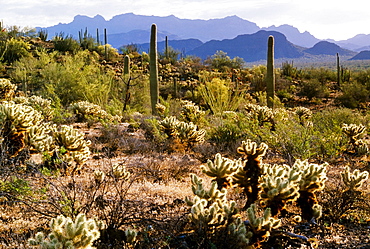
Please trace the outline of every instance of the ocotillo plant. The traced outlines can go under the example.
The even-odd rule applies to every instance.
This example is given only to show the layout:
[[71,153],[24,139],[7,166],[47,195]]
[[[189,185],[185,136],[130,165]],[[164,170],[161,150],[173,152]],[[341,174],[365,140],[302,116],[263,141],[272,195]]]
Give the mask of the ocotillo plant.
[[150,57],[150,93],[151,97],[152,115],[156,114],[156,104],[158,103],[159,95],[158,76],[158,72],[157,51],[157,28],[156,24],[152,24],[151,28],[150,47],[149,55]]
[[274,38],[273,36],[269,36],[268,41],[267,61],[267,74],[266,78],[267,96],[267,101],[268,107],[273,108],[274,106],[275,83],[274,66]]

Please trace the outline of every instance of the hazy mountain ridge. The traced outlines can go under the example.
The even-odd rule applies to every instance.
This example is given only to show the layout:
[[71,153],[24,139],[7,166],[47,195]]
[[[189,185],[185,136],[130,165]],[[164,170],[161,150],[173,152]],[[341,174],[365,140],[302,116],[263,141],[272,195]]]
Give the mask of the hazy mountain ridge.
[[[117,48],[129,44],[138,44],[143,51],[147,51],[147,47],[150,35],[150,27],[152,23],[156,23],[158,28],[158,42],[163,41],[167,35],[170,41],[170,46],[188,55],[195,55],[203,58],[214,54],[218,49],[228,53],[230,57],[239,56],[247,61],[264,59],[266,50],[266,34],[260,31],[272,32],[279,37],[275,44],[275,56],[278,58],[295,58],[304,56],[308,54],[317,55],[321,53],[325,55],[335,53],[350,55],[352,56],[356,54],[354,51],[368,50],[370,46],[370,35],[360,34],[350,39],[341,41],[327,40],[324,43],[306,31],[302,33],[296,28],[290,25],[272,26],[265,28],[258,27],[255,23],[248,21],[236,16],[230,16],[219,19],[199,20],[181,19],[172,15],[164,17],[136,15],[132,13],[128,13],[115,16],[111,19],[107,21],[100,14],[93,17],[89,17],[81,15],[77,15],[71,23],[65,24],[60,24],[45,28],[51,37],[60,33],[69,34],[77,38],[78,36],[78,31],[87,29],[92,36],[96,37],[98,28],[99,32],[99,39],[103,41],[104,28],[107,30],[108,38],[108,43]],[[261,40],[261,34],[264,34],[265,40]],[[283,34],[284,38],[278,35]],[[191,41],[191,45],[186,43]],[[198,43],[198,47],[193,46]]]

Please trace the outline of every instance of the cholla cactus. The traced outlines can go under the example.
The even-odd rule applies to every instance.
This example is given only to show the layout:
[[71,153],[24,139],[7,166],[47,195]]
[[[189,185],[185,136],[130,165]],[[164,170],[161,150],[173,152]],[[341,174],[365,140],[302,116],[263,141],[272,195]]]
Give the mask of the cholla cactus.
[[242,155],[243,160],[244,158],[244,167],[239,167],[235,174],[232,177],[232,183],[237,184],[241,187],[243,187],[248,199],[245,208],[250,207],[248,206],[257,201],[260,189],[258,180],[262,173],[262,158],[265,154],[268,148],[268,147],[265,143],[261,143],[258,147],[255,142],[248,140],[242,142],[241,146],[237,148],[237,152]]
[[91,119],[96,120],[94,119],[112,120],[117,118],[118,117],[113,117],[104,110],[98,105],[91,103],[87,101],[80,101],[70,105],[68,108],[70,110],[77,116],[77,120],[80,122],[87,121],[85,120]]
[[195,144],[204,142],[205,130],[201,129],[199,130],[197,126],[191,122],[189,123],[179,121],[173,116],[169,116],[171,117],[167,117],[161,121],[159,123],[161,130],[171,139],[178,139],[184,144],[188,146],[186,147],[191,147]]
[[272,216],[276,217],[283,210],[285,210],[286,203],[292,202],[296,200],[299,196],[299,188],[298,184],[301,178],[300,172],[295,169],[293,169],[286,165],[274,165],[272,166],[265,166],[266,170],[265,174],[259,178],[261,191],[260,192],[260,200],[261,206],[271,208]]
[[299,183],[299,191],[300,195],[297,201],[298,206],[302,209],[302,217],[309,220],[315,217],[315,214],[313,209],[314,205],[318,203],[316,196],[316,192],[321,190],[325,187],[325,183],[327,179],[326,173],[326,169],[327,163],[322,164],[318,164],[310,163],[306,160],[302,161],[298,159],[294,164],[292,168],[296,170],[301,172],[301,179]]
[[25,139],[26,144],[30,145],[30,151],[35,153],[42,152],[40,153],[51,151],[53,146],[53,137],[50,135],[54,128],[54,126],[49,123],[43,123],[37,126],[32,126],[28,131],[27,135]]
[[[72,126],[63,125],[59,127],[53,126],[52,134],[51,136],[53,137],[52,144],[49,145],[50,149],[49,154],[50,152],[53,160],[61,160],[66,167],[66,173],[73,173],[81,168],[86,162],[90,156],[90,152],[89,145],[92,143],[89,141],[84,139],[84,134],[73,128]],[[73,166],[74,162],[76,164]]]
[[256,247],[254,248],[259,248],[261,242],[262,242],[266,241],[269,237],[272,230],[278,228],[281,224],[281,220],[273,217],[271,216],[271,212],[270,208],[266,208],[262,217],[257,217],[257,208],[255,204],[252,204],[247,210],[248,221],[249,227],[252,231],[253,235],[251,239],[251,243]]
[[137,238],[138,232],[135,230],[128,228],[125,230],[126,242],[126,243],[133,244],[134,244]]
[[347,125],[349,124],[343,124],[342,129],[343,133],[347,135],[350,140],[349,142],[351,147],[354,149],[357,154],[362,155],[368,153],[369,149],[367,143],[363,140],[359,138],[364,135],[366,128],[365,126],[360,124],[360,125],[353,124]]
[[179,122],[177,126],[177,135],[181,142],[185,144],[189,147],[191,147],[195,144],[199,143],[203,143],[206,132],[202,129],[198,130],[198,127],[194,124],[192,122],[188,123],[184,122]]
[[95,170],[94,173],[94,179],[96,184],[100,184],[104,182],[105,176],[106,176],[104,172],[100,170]]
[[27,133],[31,127],[36,126],[40,124],[42,119],[41,114],[33,109],[32,107],[20,104],[16,104],[10,101],[10,102],[5,101],[0,104],[0,123],[2,123],[1,132],[0,136],[3,144],[7,147],[7,152],[10,157],[15,157],[21,151],[25,148],[25,137]]
[[[193,193],[198,197],[207,201],[207,203],[211,203],[219,201],[223,202],[226,201],[226,197],[227,191],[225,188],[218,190],[217,184],[216,182],[212,182],[209,190],[204,189],[203,182],[204,181],[195,174],[191,174],[192,188]],[[191,206],[195,204],[196,201],[192,201],[187,198],[186,199],[187,204]]]
[[272,109],[266,106],[262,106],[250,103],[245,105],[245,108],[248,113],[253,119],[258,121],[259,125],[261,125],[261,126],[265,123],[271,123],[272,126],[274,126],[274,113]]
[[205,111],[200,110],[199,106],[190,101],[185,101],[182,101],[182,107],[180,115],[186,122],[192,122],[198,124],[203,119],[205,115]]
[[219,190],[224,187],[226,187],[230,185],[230,176],[240,167],[242,167],[242,163],[240,159],[237,161],[222,157],[220,153],[216,154],[214,162],[208,159],[207,166],[202,165],[201,168],[202,172],[206,174],[208,176],[214,178],[214,179],[217,183],[218,188]]
[[122,163],[116,163],[118,164],[114,164],[112,168],[112,175],[115,179],[119,179],[128,180],[130,177],[130,172],[126,171],[126,168],[124,164]]
[[179,121],[173,116],[172,116],[164,118],[161,122],[160,120],[159,123],[161,129],[168,137],[172,138],[176,136],[177,134],[177,128]]
[[365,132],[366,128],[364,125],[360,124],[361,125],[351,124],[343,124],[342,129],[343,133],[347,135],[350,138],[350,142],[353,143],[358,140],[361,135]]
[[164,117],[166,116],[168,111],[166,106],[160,103],[157,103],[155,107],[157,112],[160,117]]
[[73,222],[71,218],[61,215],[56,218],[53,218],[50,223],[51,232],[46,238],[44,233],[40,232],[36,234],[35,238],[29,239],[29,245],[33,246],[37,246],[41,249],[69,248],[82,249],[91,249],[96,248],[92,246],[93,242],[99,238],[100,234],[99,230],[103,228],[103,223],[92,219],[87,219],[84,214],[79,214]]
[[13,98],[15,94],[15,92],[17,88],[17,86],[11,83],[10,80],[4,78],[0,78],[0,101],[11,101]]
[[301,125],[307,125],[311,123],[308,123],[308,121],[312,116],[312,111],[309,109],[305,107],[300,106],[295,108],[294,107],[294,112],[298,117]]
[[52,119],[54,115],[54,111],[51,106],[51,100],[45,99],[39,96],[33,95],[31,97],[27,98],[27,102],[23,103],[32,107],[36,110],[40,112],[44,118],[44,120],[49,121]]
[[341,172],[341,174],[342,180],[346,187],[347,188],[346,191],[353,192],[357,191],[361,188],[363,183],[368,179],[369,175],[370,174],[366,171],[361,172],[357,169],[354,170],[352,174],[350,171],[350,168],[347,166],[343,172]]
[[250,239],[252,238],[253,234],[251,231],[247,231],[247,229],[245,225],[243,220],[239,217],[237,217],[228,227],[228,231],[231,237],[234,238],[235,244],[239,248],[244,248],[247,246],[246,245],[250,244]]

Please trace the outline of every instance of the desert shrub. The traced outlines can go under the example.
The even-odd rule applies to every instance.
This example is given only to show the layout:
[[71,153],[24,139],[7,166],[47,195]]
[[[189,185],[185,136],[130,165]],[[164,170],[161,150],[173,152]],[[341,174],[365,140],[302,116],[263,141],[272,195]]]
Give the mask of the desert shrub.
[[29,52],[30,48],[30,44],[27,42],[21,39],[14,38],[10,38],[10,39],[2,41],[0,41],[0,57],[1,61],[8,63],[13,63],[13,62],[18,60],[23,57],[30,57],[30,53]]
[[234,111],[238,109],[240,104],[243,100],[243,93],[234,91],[231,86],[231,82],[216,78],[214,78],[206,83],[201,85],[197,88],[204,101],[210,109],[214,115],[220,115],[226,111]]
[[86,50],[80,51],[74,55],[61,55],[57,61],[56,54],[52,54],[40,53],[40,56],[31,60],[23,60],[18,63],[16,67],[23,68],[22,70],[14,70],[11,75],[16,82],[22,82],[22,85],[27,85],[27,90],[34,94],[47,99],[52,99],[55,106],[61,105],[66,106],[74,102],[81,101],[87,101],[104,107],[109,105],[110,101],[118,98],[118,86],[114,82],[114,74],[112,70],[102,68],[97,60],[97,55]]
[[370,93],[366,86],[362,84],[357,82],[352,82],[354,83],[348,83],[344,84],[341,86],[342,90],[342,94],[336,98],[337,102],[345,107],[350,108],[358,108],[365,104],[369,101],[369,97]]
[[299,86],[299,89],[297,94],[300,96],[307,97],[310,101],[314,98],[321,98],[328,97],[329,95],[329,90],[325,83],[320,82],[318,79],[314,78],[313,79],[307,80],[302,81]]
[[72,54],[76,54],[79,49],[80,51],[80,46],[79,44],[73,37],[68,35],[66,36],[65,37],[63,33],[58,34],[60,35],[55,36],[52,40],[52,41],[54,45],[54,49],[58,51],[66,53],[67,52]]

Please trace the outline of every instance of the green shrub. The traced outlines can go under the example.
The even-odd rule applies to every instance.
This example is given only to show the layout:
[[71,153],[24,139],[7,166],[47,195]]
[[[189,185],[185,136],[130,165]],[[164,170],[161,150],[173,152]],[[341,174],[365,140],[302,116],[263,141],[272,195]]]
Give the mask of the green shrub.
[[80,51],[80,47],[79,43],[71,36],[65,36],[65,38],[63,33],[60,34],[54,37],[52,41],[54,45],[54,49],[58,51],[66,53],[67,52],[72,54],[76,54],[79,49]]
[[321,98],[328,97],[329,95],[329,90],[325,83],[320,82],[318,79],[314,78],[306,81],[302,81],[300,84],[299,89],[297,94],[300,96],[307,97],[310,101],[314,98]]
[[355,82],[351,83],[343,84],[342,89],[342,94],[336,98],[337,102],[345,107],[352,108],[356,108],[360,107],[368,102],[370,98],[370,90],[365,87],[367,86],[360,84],[362,83]]
[[30,49],[30,44],[22,39],[11,38],[9,39],[4,41],[0,41],[0,61],[2,61],[8,63],[13,63],[13,62],[18,60],[23,57],[29,57],[30,55],[29,51]]

